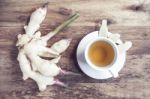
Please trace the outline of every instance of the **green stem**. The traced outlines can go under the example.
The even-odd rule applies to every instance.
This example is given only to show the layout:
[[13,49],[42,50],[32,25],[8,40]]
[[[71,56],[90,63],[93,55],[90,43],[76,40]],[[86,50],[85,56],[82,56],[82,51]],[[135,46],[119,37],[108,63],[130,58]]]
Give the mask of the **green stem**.
[[65,21],[57,27],[57,28],[50,32],[46,35],[41,38],[46,41],[47,41],[52,37],[62,30],[66,27],[76,19],[79,17],[79,14],[75,14],[71,16]]
[[64,29],[66,27],[76,19],[79,17],[79,14],[75,13],[77,14],[75,14],[71,16],[65,21],[61,24],[54,30],[52,31],[55,33],[57,33]]

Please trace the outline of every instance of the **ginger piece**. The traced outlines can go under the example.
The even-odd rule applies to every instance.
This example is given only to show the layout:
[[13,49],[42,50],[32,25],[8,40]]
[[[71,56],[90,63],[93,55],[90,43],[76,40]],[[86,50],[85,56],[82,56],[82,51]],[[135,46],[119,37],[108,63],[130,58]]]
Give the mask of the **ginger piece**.
[[[79,16],[76,14],[75,14],[66,21],[59,26],[52,32],[51,32],[48,34],[44,36],[39,38],[40,39],[32,38],[32,40],[30,42],[24,45],[24,49],[27,55],[30,59],[33,65],[32,64],[33,71],[40,70],[38,71],[44,75],[49,76],[51,75],[52,77],[51,73],[47,73],[46,71],[50,72],[46,69],[49,67],[45,66],[50,63],[46,61],[41,59],[39,56],[44,56],[46,52],[50,54],[46,54],[52,57],[56,57],[57,56],[61,53],[67,49],[71,41],[70,39],[61,40],[53,45],[52,48],[48,48],[44,46],[47,46],[47,41],[56,34],[62,29],[75,19]],[[57,72],[60,71],[56,64],[50,64],[54,66],[52,67],[56,67],[55,75],[59,73]],[[42,61],[45,61],[43,65],[44,65],[41,69],[39,65],[40,63],[40,65],[44,62]],[[35,62],[36,60],[33,58],[36,57],[39,61],[39,63]],[[37,33],[35,34],[39,34],[41,33]],[[43,69],[44,67],[45,69],[45,70]]]
[[109,38],[116,43],[120,38],[120,34],[111,34],[110,33]]
[[17,48],[18,47],[22,47],[23,46],[27,43],[33,38],[39,39],[41,35],[41,31],[40,33],[39,31],[35,33],[32,37],[26,34],[18,34],[17,38],[18,38],[17,42],[16,43]]
[[16,43],[17,48],[18,47],[21,47],[22,46],[28,42],[30,42],[28,41],[32,38],[25,34],[22,35],[20,34],[17,36],[18,40]]
[[30,65],[30,64],[25,55],[23,51],[20,50],[18,55],[17,59],[19,62],[20,68],[23,74],[23,80],[25,80],[29,78],[29,77],[34,80],[36,81],[37,85],[38,85],[40,90],[44,90],[48,84],[49,85],[54,84],[54,78],[52,77],[45,77],[41,75],[38,73],[32,71]]
[[47,4],[43,4],[45,5],[35,10],[31,15],[30,20],[27,26],[24,26],[25,31],[27,35],[31,36],[39,29],[40,25],[45,18],[46,16],[48,5],[48,3],[45,3]]
[[32,71],[31,68],[30,64],[26,56],[23,51],[24,50],[20,50],[18,55],[17,59],[19,62],[20,68],[23,74],[23,80],[25,80],[29,78],[30,78],[36,81],[36,82],[38,86],[40,91],[44,91],[46,89],[47,85],[54,85],[55,84],[66,87],[66,85],[62,82],[56,79],[53,78],[55,77],[50,77],[52,76],[48,77],[44,76],[37,72]]
[[52,50],[60,54],[66,50],[69,46],[71,42],[71,39],[63,39],[53,44],[51,47]]
[[[74,14],[61,24],[55,29],[47,34],[47,35],[41,37],[41,33],[39,31],[35,33],[38,34],[38,38],[42,40],[41,41],[44,43],[43,46],[45,43],[45,47],[47,45],[47,41],[53,37],[54,36],[60,31],[64,28],[66,27],[72,22],[80,16],[78,14]],[[16,46],[20,47],[27,43],[28,42],[33,38],[36,38],[37,35],[33,35],[34,33],[31,35],[31,33],[27,33],[26,31],[26,34],[21,35],[20,33],[18,36],[18,40],[16,44]],[[29,27],[28,27],[29,29],[31,28]],[[30,20],[31,22],[31,19]]]
[[108,33],[107,20],[102,20],[102,24],[99,30],[98,36],[99,35],[101,37],[108,37]]
[[[25,80],[29,78],[33,79],[37,84],[39,88],[40,91],[44,91],[46,89],[47,85],[51,85],[55,84],[66,87],[66,84],[65,84],[57,79],[54,79],[54,75],[55,76],[59,74],[75,74],[77,73],[70,72],[63,70],[58,66],[56,65],[60,59],[60,53],[64,52],[68,47],[70,43],[71,40],[69,39],[61,40],[56,43],[50,48],[46,47],[47,45],[48,40],[58,33],[60,31],[65,27],[69,25],[72,22],[80,16],[77,14],[75,14],[72,16],[67,20],[56,28],[55,30],[50,32],[46,35],[41,37],[41,33],[40,31],[36,32],[39,28],[46,15],[47,11],[47,8],[48,4],[43,5],[45,6],[39,8],[32,13],[30,19],[30,20],[27,26],[24,26],[25,32],[25,34],[20,34],[17,36],[18,40],[16,44],[17,48],[18,46],[19,51],[17,59],[19,63],[23,76],[23,80]],[[54,58],[50,60],[42,59],[41,56],[44,57],[46,56]],[[60,45],[62,44],[66,44],[64,46]]]
[[55,63],[52,61],[43,59],[38,56],[29,56],[30,60],[32,63],[32,67],[34,67],[34,70],[32,71],[36,71],[35,70],[41,73],[42,75],[47,76],[53,76],[51,77],[58,75],[60,71],[60,67],[59,67],[56,65],[56,61]]
[[[47,11],[47,5],[49,4],[45,4],[44,6],[39,8],[32,13],[28,24],[29,25],[24,27],[25,31],[25,34],[19,34],[18,36],[18,40],[16,44],[17,48],[18,46],[19,51],[17,59],[19,63],[20,67],[21,70],[23,75],[23,79],[25,80],[29,78],[33,79],[37,84],[39,88],[40,91],[42,91],[46,89],[47,85],[51,85],[55,84],[66,87],[66,84],[65,84],[57,79],[54,79],[54,75],[55,76],[59,74],[66,74],[64,75],[73,74],[78,74],[76,73],[75,73],[63,70],[58,66],[56,64],[59,62],[60,58],[60,54],[65,51],[68,47],[70,43],[71,40],[67,39],[63,40],[61,40],[53,45],[52,44],[52,48],[45,47],[47,46],[47,44],[48,40],[58,33],[60,31],[67,26],[77,18],[80,16],[77,14],[75,14],[56,28],[55,30],[50,32],[46,35],[41,37],[41,33],[40,31],[36,32],[39,28],[46,15]],[[51,57],[55,59],[48,60],[40,58],[46,56]],[[62,44],[65,44],[65,46],[60,45]],[[59,49],[62,48],[61,50]]]
[[128,41],[127,41],[123,44],[118,45],[118,49],[120,54],[128,50],[130,50],[128,49],[132,47],[132,42]]
[[45,60],[39,57],[41,56],[38,56],[38,53],[43,51],[51,53],[55,55],[58,55],[67,49],[70,43],[70,39],[64,39],[57,42],[51,47],[53,48],[49,48],[43,47],[41,43],[39,42],[42,40],[34,39],[36,40],[32,39],[29,43],[24,45],[23,49],[25,53],[30,60],[32,64],[33,71],[39,71],[42,75],[49,76],[55,76],[59,74],[60,72],[60,68],[55,64],[57,63],[56,60],[59,61],[60,58],[56,58],[54,63],[54,59],[50,61],[49,60]]
[[132,42],[128,41],[124,43],[123,44],[120,38],[120,34],[113,34],[108,32],[107,21],[108,20],[102,20],[102,24],[98,33],[100,37],[104,37],[113,41],[117,46],[120,54],[126,51],[132,46]]
[[114,34],[110,34],[108,38],[110,39],[115,43],[119,45],[120,44],[122,44],[122,42],[120,38],[120,34],[116,34],[118,33]]

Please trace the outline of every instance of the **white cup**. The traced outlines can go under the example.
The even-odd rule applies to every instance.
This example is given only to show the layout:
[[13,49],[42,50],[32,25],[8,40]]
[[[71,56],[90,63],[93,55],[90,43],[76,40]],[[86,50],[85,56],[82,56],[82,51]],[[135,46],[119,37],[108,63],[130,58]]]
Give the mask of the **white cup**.
[[[118,78],[118,70],[117,72],[115,68],[113,68],[114,65],[117,61],[119,53],[117,46],[113,41],[105,37],[98,37],[98,38],[93,40],[89,43],[85,49],[84,56],[87,63],[90,67],[96,70],[101,70],[99,71],[108,70],[111,74],[112,76],[116,78],[117,76]],[[102,41],[107,43],[111,45],[114,51],[115,55],[113,60],[109,65],[101,67],[99,67],[92,63],[91,60],[90,60],[88,55],[89,49],[93,43],[97,42],[98,41]]]

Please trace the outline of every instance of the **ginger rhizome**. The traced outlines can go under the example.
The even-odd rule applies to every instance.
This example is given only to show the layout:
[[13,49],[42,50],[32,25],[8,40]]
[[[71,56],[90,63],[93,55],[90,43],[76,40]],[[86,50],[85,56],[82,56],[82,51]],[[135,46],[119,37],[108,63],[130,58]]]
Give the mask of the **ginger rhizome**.
[[132,42],[131,41],[127,41],[124,43],[122,42],[120,38],[120,34],[116,34],[118,33],[114,34],[110,33],[109,34],[107,24],[107,20],[102,20],[102,24],[99,30],[99,34],[98,32],[99,36],[104,37],[111,40],[117,45],[119,53],[121,54],[125,52],[131,48],[132,46]]
[[[76,19],[80,16],[78,14],[74,14],[61,24],[55,29],[47,34],[48,35],[41,36],[41,32],[39,31],[40,25],[45,18],[47,11],[48,3],[43,6],[35,10],[31,15],[29,22],[25,27],[24,25],[25,33],[26,34],[20,34],[17,36],[18,40],[16,44],[16,47],[17,45],[19,51],[17,59],[19,63],[23,76],[23,80],[25,80],[29,78],[33,79],[37,84],[39,88],[40,91],[44,91],[46,89],[47,85],[51,85],[55,84],[66,87],[66,84],[65,84],[54,77],[60,74],[69,75],[67,74],[78,75],[80,74],[61,69],[57,64],[59,61],[61,57],[61,53],[63,53],[69,46],[71,42],[71,39],[63,39],[55,43],[49,48],[47,45],[48,40],[50,39]],[[43,58],[46,57],[51,59],[48,60]]]

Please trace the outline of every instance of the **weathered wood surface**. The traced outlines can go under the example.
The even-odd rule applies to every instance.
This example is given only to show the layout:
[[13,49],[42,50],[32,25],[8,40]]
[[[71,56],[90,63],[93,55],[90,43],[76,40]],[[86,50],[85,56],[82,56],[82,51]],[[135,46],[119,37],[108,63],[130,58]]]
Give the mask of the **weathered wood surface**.
[[[16,62],[17,50],[15,46],[16,39],[16,35],[20,33],[24,33],[23,28],[29,18],[29,16],[33,10],[41,5],[47,1],[41,0],[0,0],[0,99],[23,99],[21,98],[30,99],[82,99],[142,99],[150,99],[150,5],[149,0],[145,0],[145,4],[141,6],[138,0],[49,0],[49,6],[48,13],[45,20],[42,25],[40,29],[44,35],[49,31],[53,29],[60,23],[68,17],[71,13],[75,12],[79,12],[80,16],[76,21],[49,42],[49,45],[58,40],[62,38],[68,37],[73,38],[72,43],[68,50],[64,53],[62,58],[59,64],[62,68],[73,71],[81,73],[83,75],[80,77],[69,77],[71,76],[59,77],[59,78],[70,85],[70,89],[62,88],[58,86],[49,86],[45,92],[39,92],[36,83],[30,80],[23,81],[20,69],[17,60]],[[98,24],[103,18],[108,19],[109,23],[109,31],[119,33],[122,35],[123,40],[130,40],[133,42],[133,46],[128,53],[127,60],[125,66],[120,73],[120,77],[116,79],[100,80],[95,80],[88,77],[82,73],[78,67],[75,56],[77,46],[82,37],[90,32],[98,29]]]

